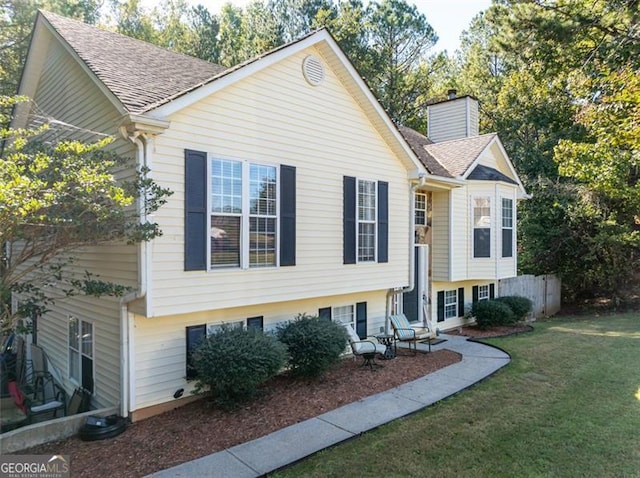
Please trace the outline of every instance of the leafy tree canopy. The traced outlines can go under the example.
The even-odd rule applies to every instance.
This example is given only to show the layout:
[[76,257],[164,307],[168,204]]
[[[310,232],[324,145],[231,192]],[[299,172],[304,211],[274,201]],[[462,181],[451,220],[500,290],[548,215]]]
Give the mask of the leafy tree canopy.
[[[53,301],[76,294],[101,295],[121,295],[127,290],[123,286],[102,281],[89,273],[74,275],[70,266],[79,247],[125,241],[132,243],[149,240],[161,234],[158,225],[149,220],[149,215],[165,203],[171,191],[159,187],[147,176],[148,170],[139,170],[132,181],[123,183],[116,180],[113,170],[125,165],[127,160],[106,149],[112,139],[106,138],[89,145],[76,141],[46,142],[38,140],[47,129],[46,125],[36,129],[17,130],[5,127],[0,130],[0,136],[6,145],[0,160],[0,288],[0,325],[2,329],[12,327],[16,318],[42,313]],[[0,96],[0,123],[7,123],[7,111],[16,103],[27,99]],[[8,299],[12,293],[20,294],[20,310],[12,311]]]

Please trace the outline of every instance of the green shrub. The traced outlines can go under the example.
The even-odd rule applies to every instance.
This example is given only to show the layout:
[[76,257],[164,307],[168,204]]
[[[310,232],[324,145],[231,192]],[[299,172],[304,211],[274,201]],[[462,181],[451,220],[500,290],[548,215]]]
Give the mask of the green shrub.
[[196,393],[211,395],[215,403],[225,408],[231,408],[254,397],[258,391],[258,385],[277,374],[286,364],[286,347],[274,337],[265,335],[261,330],[223,326],[220,330],[205,339],[193,354],[194,365],[197,372]]
[[472,312],[476,319],[477,326],[484,329],[497,326],[512,324],[514,321],[514,315],[511,309],[506,303],[495,300],[484,300],[473,303]]
[[506,296],[495,299],[498,301],[507,304],[513,313],[513,322],[519,322],[525,319],[527,315],[532,309],[533,304],[531,300],[525,297],[517,296]]
[[293,376],[308,378],[317,378],[339,361],[348,341],[347,333],[343,326],[337,323],[300,313],[294,320],[277,328],[277,335],[281,342],[286,345],[289,355],[289,363]]

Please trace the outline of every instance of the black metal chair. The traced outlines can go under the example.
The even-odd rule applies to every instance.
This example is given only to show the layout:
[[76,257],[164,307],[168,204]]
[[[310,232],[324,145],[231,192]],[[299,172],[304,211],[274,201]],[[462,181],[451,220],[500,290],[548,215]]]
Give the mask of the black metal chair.
[[83,388],[76,388],[73,393],[68,403],[66,412],[68,416],[89,411],[90,409],[90,405],[91,393]]

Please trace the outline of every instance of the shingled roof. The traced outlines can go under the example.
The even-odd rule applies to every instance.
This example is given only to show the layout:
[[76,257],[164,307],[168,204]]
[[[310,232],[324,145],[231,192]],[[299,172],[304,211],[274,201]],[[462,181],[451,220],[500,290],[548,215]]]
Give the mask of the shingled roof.
[[209,62],[161,48],[154,45],[48,12],[39,11],[45,19],[96,76],[122,104],[125,110],[134,114],[140,114],[189,90],[200,84],[205,83],[227,69]]
[[425,146],[427,153],[437,160],[441,164],[442,164],[453,177],[463,176],[474,162],[497,135],[496,133],[491,133],[482,135],[437,143],[429,144]]
[[403,126],[398,126],[398,129],[415,154],[427,169],[429,173],[439,176],[446,177],[453,177],[441,163],[440,163],[427,151],[426,146],[434,143],[425,136],[410,128]]

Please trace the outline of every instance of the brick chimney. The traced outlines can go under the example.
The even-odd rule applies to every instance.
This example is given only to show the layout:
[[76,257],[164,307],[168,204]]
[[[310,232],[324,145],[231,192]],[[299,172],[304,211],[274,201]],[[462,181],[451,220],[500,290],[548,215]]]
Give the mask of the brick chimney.
[[478,103],[477,99],[469,95],[458,97],[456,89],[450,89],[447,93],[448,99],[428,106],[428,131],[427,135],[434,143],[476,136],[479,134]]

